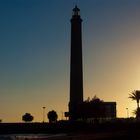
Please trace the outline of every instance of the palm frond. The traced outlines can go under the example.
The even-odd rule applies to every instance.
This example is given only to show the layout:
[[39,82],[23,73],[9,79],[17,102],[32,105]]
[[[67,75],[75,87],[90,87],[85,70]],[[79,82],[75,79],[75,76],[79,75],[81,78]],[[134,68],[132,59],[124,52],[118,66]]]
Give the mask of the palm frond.
[[133,91],[130,95],[129,93],[129,98],[131,98],[133,100],[140,100],[140,91],[138,90]]

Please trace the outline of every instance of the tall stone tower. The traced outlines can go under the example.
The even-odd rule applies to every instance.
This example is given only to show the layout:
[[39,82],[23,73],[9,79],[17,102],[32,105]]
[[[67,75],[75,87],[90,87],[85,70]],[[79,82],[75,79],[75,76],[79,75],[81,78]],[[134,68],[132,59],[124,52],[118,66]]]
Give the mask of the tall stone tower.
[[79,106],[83,101],[83,77],[82,54],[82,35],[81,26],[82,20],[80,16],[80,10],[76,5],[75,8],[73,10],[73,14],[71,20],[71,50],[70,67],[70,97],[69,108],[70,120],[75,120],[79,118],[79,112],[78,114]]

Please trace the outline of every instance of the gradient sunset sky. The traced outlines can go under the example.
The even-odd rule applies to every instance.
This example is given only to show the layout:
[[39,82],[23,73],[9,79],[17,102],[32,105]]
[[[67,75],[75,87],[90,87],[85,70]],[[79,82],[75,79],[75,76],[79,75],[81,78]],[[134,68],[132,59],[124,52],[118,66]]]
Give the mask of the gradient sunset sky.
[[140,89],[140,0],[0,0],[0,118],[5,122],[21,122],[21,116],[27,112],[32,113],[35,122],[41,122],[43,117],[42,114],[42,106],[46,107],[46,113],[52,109],[56,110],[59,115],[59,119],[63,118],[62,112],[68,111],[69,94],[70,60],[70,19],[72,14],[72,10],[75,6],[76,3],[81,11],[81,16],[83,20],[82,26],[83,50],[84,87],[84,99],[91,98],[95,95],[105,101],[117,101],[117,117],[127,117],[127,107],[129,110],[129,115],[133,117],[133,111],[136,107],[136,103],[127,97],[134,90]]

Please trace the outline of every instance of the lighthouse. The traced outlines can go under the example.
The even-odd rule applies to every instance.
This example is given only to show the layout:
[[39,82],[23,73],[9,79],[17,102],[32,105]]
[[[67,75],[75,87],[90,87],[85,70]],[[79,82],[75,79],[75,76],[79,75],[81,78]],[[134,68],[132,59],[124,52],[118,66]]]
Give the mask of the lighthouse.
[[82,53],[82,20],[80,14],[80,10],[76,5],[75,8],[73,10],[72,17],[70,21],[71,21],[71,44],[70,61],[70,93],[69,110],[69,115],[70,120],[75,120],[79,118],[79,115],[78,110],[80,105],[83,101],[83,70]]

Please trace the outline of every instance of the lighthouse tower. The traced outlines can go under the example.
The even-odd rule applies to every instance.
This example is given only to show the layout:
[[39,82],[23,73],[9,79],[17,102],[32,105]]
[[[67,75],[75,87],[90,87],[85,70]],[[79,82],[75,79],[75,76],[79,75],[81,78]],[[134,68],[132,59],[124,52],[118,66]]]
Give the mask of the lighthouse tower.
[[78,110],[80,105],[83,101],[83,77],[82,54],[82,33],[81,26],[82,20],[80,16],[80,10],[76,5],[75,8],[74,7],[73,12],[71,20],[71,47],[70,64],[70,97],[69,108],[70,120],[75,120],[79,118],[79,115]]

